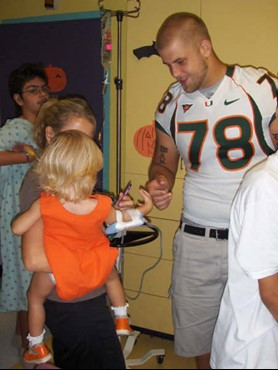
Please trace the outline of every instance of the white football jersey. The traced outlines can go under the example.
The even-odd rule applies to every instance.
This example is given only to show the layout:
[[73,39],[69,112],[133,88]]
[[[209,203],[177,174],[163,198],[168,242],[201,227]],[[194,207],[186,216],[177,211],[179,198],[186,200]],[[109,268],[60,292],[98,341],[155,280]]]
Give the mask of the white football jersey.
[[225,76],[210,99],[206,98],[200,91],[186,93],[178,82],[170,86],[159,105],[156,114],[156,127],[172,137],[186,166],[186,175],[184,185],[183,206],[183,217],[202,225],[224,228],[228,227],[230,209],[232,201],[245,172],[254,165],[265,158],[274,151],[269,130],[269,125],[273,118],[277,104],[277,92],[278,80],[271,78],[264,69],[256,69],[252,67],[244,67],[234,66],[228,68]]

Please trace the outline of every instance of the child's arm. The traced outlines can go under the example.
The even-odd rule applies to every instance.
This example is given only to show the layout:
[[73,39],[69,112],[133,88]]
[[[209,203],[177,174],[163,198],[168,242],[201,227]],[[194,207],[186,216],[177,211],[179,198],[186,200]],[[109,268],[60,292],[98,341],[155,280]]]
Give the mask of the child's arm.
[[136,207],[140,212],[142,216],[144,216],[151,212],[152,208],[153,208],[153,204],[151,196],[147,191],[141,188],[140,187],[139,191],[143,197],[144,203],[142,204],[138,207]]
[[30,229],[31,226],[34,225],[37,220],[41,217],[40,208],[40,201],[38,200],[37,199],[27,211],[20,215],[12,222],[12,226],[11,226],[13,234],[20,236]]
[[[148,192],[141,188],[139,191],[143,197],[144,203],[140,205],[135,209],[130,209],[125,211],[116,211],[113,207],[109,216],[105,221],[107,225],[112,225],[105,230],[107,234],[113,233],[118,230],[119,231],[122,229],[128,228],[134,226],[139,226],[138,223],[141,225],[145,222],[141,217],[147,214],[152,210],[153,205],[151,197]],[[117,219],[117,212],[119,217],[119,212],[122,220],[118,217]],[[125,226],[124,223],[128,223]]]
[[108,217],[105,221],[106,224],[109,225],[114,223],[115,221],[116,223],[116,209],[112,207],[112,208]]

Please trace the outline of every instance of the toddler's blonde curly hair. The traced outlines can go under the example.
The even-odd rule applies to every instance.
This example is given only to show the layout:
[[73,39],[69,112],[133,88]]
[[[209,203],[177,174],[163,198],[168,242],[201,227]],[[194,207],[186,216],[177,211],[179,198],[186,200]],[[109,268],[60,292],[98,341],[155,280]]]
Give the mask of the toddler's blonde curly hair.
[[88,135],[76,130],[69,130],[57,134],[52,140],[37,163],[36,170],[39,176],[41,189],[46,192],[66,201],[77,203],[87,198],[91,195],[97,179],[97,173],[102,169],[103,163],[103,156],[100,150],[94,141]]

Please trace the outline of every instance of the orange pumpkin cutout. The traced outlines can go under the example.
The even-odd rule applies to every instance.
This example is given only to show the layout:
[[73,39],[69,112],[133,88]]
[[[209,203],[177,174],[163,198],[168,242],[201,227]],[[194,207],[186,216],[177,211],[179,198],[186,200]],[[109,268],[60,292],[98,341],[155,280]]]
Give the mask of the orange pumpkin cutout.
[[51,65],[47,66],[49,67],[45,67],[45,71],[47,75],[48,79],[48,83],[50,90],[51,93],[54,93],[62,91],[66,87],[67,83],[67,79],[66,74],[63,69],[58,67],[54,67]]
[[142,156],[147,157],[152,157],[154,153],[156,140],[155,125],[153,125],[155,124],[149,125],[139,128],[136,132],[134,136],[134,145],[136,149]]

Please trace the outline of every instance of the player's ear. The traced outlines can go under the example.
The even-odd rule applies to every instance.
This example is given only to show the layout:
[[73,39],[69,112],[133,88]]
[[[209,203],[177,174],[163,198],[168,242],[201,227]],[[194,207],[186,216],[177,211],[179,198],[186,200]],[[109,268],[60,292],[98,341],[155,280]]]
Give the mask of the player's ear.
[[201,41],[200,47],[200,51],[202,55],[206,58],[208,58],[211,52],[212,48],[211,42],[208,40],[205,39]]

